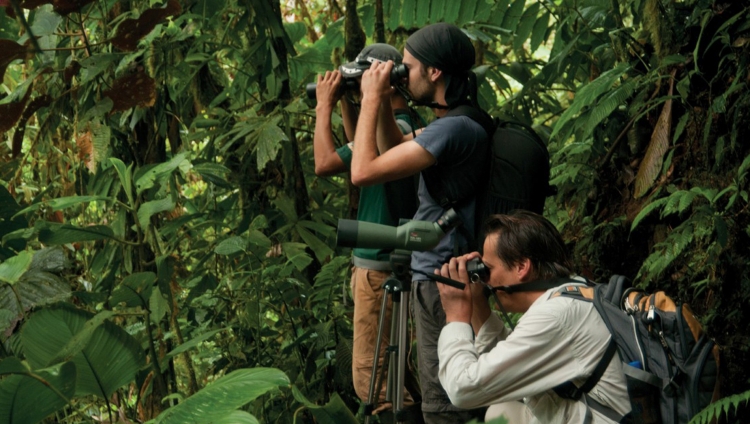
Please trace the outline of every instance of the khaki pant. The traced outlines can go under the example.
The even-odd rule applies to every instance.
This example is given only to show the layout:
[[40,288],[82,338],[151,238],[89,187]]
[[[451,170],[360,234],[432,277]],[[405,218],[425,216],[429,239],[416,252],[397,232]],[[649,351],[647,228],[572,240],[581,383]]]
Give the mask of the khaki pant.
[[[363,402],[367,403],[378,327],[378,322],[384,291],[382,286],[391,273],[384,271],[377,271],[353,266],[351,285],[354,302],[353,333],[354,331],[352,370],[354,388],[357,395]],[[378,365],[378,375],[380,375],[385,353],[389,342],[392,307],[390,298],[388,299],[385,325],[381,343]],[[386,388],[386,382],[383,381],[377,403],[376,413],[391,407],[390,403],[385,404]],[[405,389],[404,404],[409,405],[414,403],[412,396]]]

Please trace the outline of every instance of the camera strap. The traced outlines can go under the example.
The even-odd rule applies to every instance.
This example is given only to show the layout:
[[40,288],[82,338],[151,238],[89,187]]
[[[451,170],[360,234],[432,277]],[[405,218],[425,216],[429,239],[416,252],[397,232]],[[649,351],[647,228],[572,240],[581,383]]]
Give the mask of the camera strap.
[[588,280],[584,281],[573,279],[555,278],[557,279],[538,280],[511,286],[500,286],[490,287],[491,292],[502,291],[509,294],[521,292],[544,291],[554,288],[567,283],[571,283],[591,285],[591,284]]

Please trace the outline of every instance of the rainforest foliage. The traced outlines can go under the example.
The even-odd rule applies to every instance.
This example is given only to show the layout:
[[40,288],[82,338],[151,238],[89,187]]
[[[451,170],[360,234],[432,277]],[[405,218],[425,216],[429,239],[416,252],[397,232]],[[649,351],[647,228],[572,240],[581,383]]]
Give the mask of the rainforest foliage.
[[[0,422],[235,422],[352,422],[359,406],[351,386],[351,302],[348,292],[349,252],[335,246],[336,219],[353,217],[357,193],[345,177],[319,178],[313,174],[312,137],[315,110],[303,89],[316,75],[351,59],[368,42],[388,42],[401,49],[408,34],[431,22],[451,22],[463,28],[476,44],[481,103],[490,113],[534,125],[548,140],[557,194],[547,200],[545,213],[562,231],[583,275],[605,282],[612,273],[626,274],[647,290],[663,289],[692,306],[721,349],[724,398],[711,411],[741,422],[750,386],[750,277],[750,211],[748,205],[750,158],[750,0],[286,0],[0,0],[0,374]],[[340,119],[334,119],[336,136],[344,143]]]

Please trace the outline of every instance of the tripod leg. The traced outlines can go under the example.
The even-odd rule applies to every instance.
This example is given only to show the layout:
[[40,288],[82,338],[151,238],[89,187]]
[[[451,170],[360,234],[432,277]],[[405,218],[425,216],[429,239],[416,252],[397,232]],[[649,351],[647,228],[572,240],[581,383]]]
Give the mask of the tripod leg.
[[390,286],[386,284],[384,287],[383,299],[382,300],[378,323],[378,330],[376,338],[375,349],[373,363],[368,395],[368,401],[364,409],[365,423],[368,424],[373,411],[377,402],[376,396],[379,397],[381,384],[378,384],[378,389],[376,394],[375,388],[378,375],[378,364],[380,355],[381,341],[385,325],[386,312],[388,296],[391,291]]
[[[398,328],[397,332],[398,338],[398,343],[396,368],[398,371],[397,375],[396,390],[394,405],[394,414],[396,422],[404,422],[404,402],[405,378],[407,370],[406,361],[406,355],[408,351],[408,322],[409,292],[401,293],[403,299],[399,306],[398,319]],[[396,310],[396,306],[394,303],[394,316],[395,318]]]
[[389,345],[387,353],[389,364],[386,391],[386,400],[393,403],[395,391],[398,391],[398,387],[394,386],[397,382],[397,368],[398,364],[397,360],[398,346],[399,341],[398,336],[398,324],[400,320],[399,314],[402,294],[398,291],[394,291],[392,294],[392,305],[391,328],[389,340]]

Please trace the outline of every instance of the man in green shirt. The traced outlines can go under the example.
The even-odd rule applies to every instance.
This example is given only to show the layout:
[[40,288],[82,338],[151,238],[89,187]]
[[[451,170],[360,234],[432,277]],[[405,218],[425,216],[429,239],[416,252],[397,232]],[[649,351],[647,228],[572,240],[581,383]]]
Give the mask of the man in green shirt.
[[[354,93],[342,93],[341,87],[343,78],[358,78],[373,63],[391,60],[400,65],[402,56],[398,50],[388,44],[372,44],[363,49],[354,62],[343,65],[336,71],[330,71],[318,76],[316,92],[317,101],[314,143],[315,173],[319,176],[329,176],[350,170],[352,155],[352,142],[336,149],[331,126],[331,117],[335,104],[340,101],[345,132],[348,140],[354,140],[358,111],[352,100]],[[377,325],[384,292],[382,285],[391,273],[390,250],[355,248],[353,252],[353,273],[351,283],[354,305],[353,380],[355,391],[363,402],[367,402],[377,334]],[[361,190],[357,216],[358,220],[394,226],[398,226],[400,218],[412,219],[417,203],[416,187],[413,177],[387,183],[365,187]],[[420,122],[413,122],[405,99],[397,92],[391,96],[391,105],[398,125],[404,135],[412,132]],[[389,408],[385,401],[385,384],[383,384],[374,414]],[[389,336],[389,327],[386,326],[378,361],[382,365]],[[413,398],[405,393],[406,404],[413,402]],[[391,315],[391,305],[388,301],[387,320]]]

